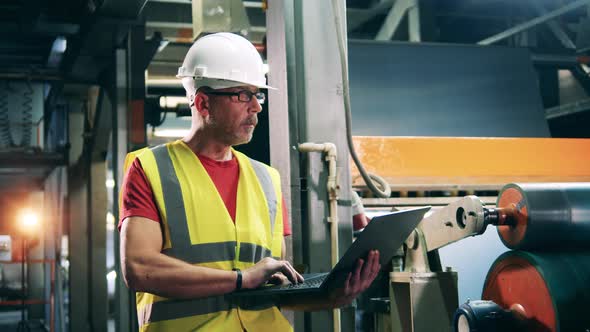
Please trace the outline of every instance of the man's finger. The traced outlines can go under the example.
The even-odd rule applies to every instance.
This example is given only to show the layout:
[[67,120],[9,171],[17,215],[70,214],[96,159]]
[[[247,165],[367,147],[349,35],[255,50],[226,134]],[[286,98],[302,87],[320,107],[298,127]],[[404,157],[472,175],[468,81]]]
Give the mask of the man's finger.
[[357,267],[355,268],[353,276],[351,286],[352,284],[352,292],[357,293],[359,290],[362,281],[361,277],[361,273],[366,262],[362,259],[358,259],[357,262]]
[[290,265],[285,261],[281,261],[281,270],[284,275],[293,283],[295,283],[295,275],[294,277],[293,272],[290,268]]
[[368,261],[363,270],[363,279],[367,279],[371,277],[375,268],[378,263],[378,259],[379,255],[378,256],[378,251],[372,250],[369,254]]
[[283,272],[288,278],[292,283],[298,283],[303,282],[303,277],[291,266],[289,262],[285,261],[283,261]]
[[374,279],[378,274],[381,268],[380,261],[380,255],[379,251],[376,251],[375,260],[375,264],[373,269],[372,278]]
[[344,292],[344,296],[347,296],[351,294],[352,292],[352,286],[351,284],[352,274],[353,273],[349,272],[346,279],[345,283]]

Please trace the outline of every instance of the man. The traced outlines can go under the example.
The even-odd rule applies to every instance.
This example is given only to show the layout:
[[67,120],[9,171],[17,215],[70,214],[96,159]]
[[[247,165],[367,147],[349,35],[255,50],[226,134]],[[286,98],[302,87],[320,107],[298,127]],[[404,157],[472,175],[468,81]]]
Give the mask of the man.
[[[192,123],[190,133],[181,140],[150,149],[145,149],[129,154],[127,163],[132,163],[123,183],[120,229],[121,233],[121,260],[124,279],[129,287],[137,292],[137,307],[139,324],[142,331],[287,331],[293,329],[277,308],[271,304],[250,306],[232,303],[225,295],[242,288],[255,288],[267,283],[303,282],[303,277],[283,258],[284,250],[284,235],[290,234],[280,187],[280,179],[277,171],[232,149],[234,145],[246,143],[251,140],[264,97],[259,88],[266,88],[262,59],[252,44],[241,36],[227,33],[218,33],[199,38],[188,52],[178,75],[186,90],[192,113]],[[371,252],[365,263],[360,260],[355,271],[349,275],[345,286],[331,294],[329,301],[299,308],[328,308],[349,303],[373,281],[380,267],[378,252]]]

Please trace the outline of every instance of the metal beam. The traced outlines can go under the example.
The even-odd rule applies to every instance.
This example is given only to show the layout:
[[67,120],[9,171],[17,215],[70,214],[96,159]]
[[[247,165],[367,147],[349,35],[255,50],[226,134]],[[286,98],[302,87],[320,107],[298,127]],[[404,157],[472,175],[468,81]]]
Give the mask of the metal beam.
[[570,115],[583,112],[586,112],[590,110],[590,99],[584,99],[582,100],[567,104],[561,105],[555,107],[547,108],[545,111],[546,118],[548,120]]
[[128,19],[135,20],[139,16],[148,0],[129,0],[127,1],[104,1],[102,6],[100,8],[100,15],[104,17],[110,17]]
[[[286,33],[289,29],[285,20],[285,7],[290,5],[281,0],[269,0],[269,9],[266,16],[268,30],[267,41],[267,48],[269,72],[268,77],[269,85],[275,87],[277,90],[269,90],[269,110],[268,114],[269,124],[269,146],[270,164],[277,169],[282,176],[281,189],[285,202],[291,202],[292,205],[288,207],[289,217],[293,224],[295,220],[300,220],[300,188],[293,188],[294,195],[291,195],[292,183],[290,175],[294,169],[299,172],[298,164],[291,164],[290,137],[284,133],[290,133],[289,126],[289,106],[295,101],[290,101],[288,97],[289,93],[288,79],[287,42],[288,34]],[[301,257],[301,251],[294,255],[294,246],[301,249],[301,241],[299,237],[291,236],[285,239],[286,251],[284,255],[287,260],[294,262],[294,256]],[[282,311],[292,324],[297,326],[303,324],[303,317],[299,313],[296,320],[294,312]],[[293,182],[298,185],[299,180]],[[299,207],[294,210],[293,206]]]
[[44,172],[49,173],[54,167],[65,165],[66,161],[65,155],[60,153],[51,153],[47,152],[41,153],[29,153],[18,151],[13,151],[9,152],[0,152],[0,169],[11,168],[28,168],[43,169]]
[[145,33],[145,20],[142,24],[132,27],[128,37],[128,81],[129,95],[128,95],[131,114],[129,124],[129,134],[128,138],[132,145],[131,150],[145,147],[147,145],[146,130],[144,119],[144,111],[146,88],[145,76],[146,62],[150,61],[154,54],[145,54],[156,50],[152,44],[151,50],[146,48]]
[[141,69],[142,66],[144,71],[146,70],[162,44],[163,38],[161,32],[155,31],[151,37],[144,42],[143,53],[141,51],[142,57],[136,60],[140,62],[139,65]]
[[414,42],[421,42],[421,35],[420,12],[420,8],[417,0],[411,0],[415,4],[408,9],[408,27],[409,41]]
[[394,0],[383,0],[376,5],[368,9],[352,8],[347,8],[347,28],[348,32],[353,31],[362,25],[375,17],[380,14],[386,13],[392,7]]
[[107,196],[105,183],[106,181],[106,155],[103,155],[102,160],[91,160],[88,172],[90,176],[88,183],[88,201],[87,205],[89,209],[87,212],[88,222],[87,228],[88,244],[88,283],[89,309],[88,313],[89,317],[90,331],[106,331],[108,316],[107,310],[108,306],[107,296],[106,261],[106,224]]
[[79,33],[81,27],[77,24],[57,22],[51,22],[47,16],[41,15],[37,19],[33,24],[33,29],[35,33],[48,36],[73,36]]
[[549,54],[531,53],[531,60],[535,66],[548,67],[563,69],[569,69],[576,66],[580,66],[580,60],[578,56],[574,55],[553,54]]
[[[130,70],[127,60],[128,56],[126,49],[117,49],[115,52],[114,80],[111,87],[113,89],[110,94],[113,111],[111,115],[112,126],[113,126],[111,151],[112,167],[113,176],[115,180],[115,184],[113,188],[113,197],[118,197],[120,187],[123,181],[123,168],[125,157],[128,151],[128,133],[127,128],[128,112],[128,94],[127,83]],[[132,332],[138,330],[134,297],[134,293],[127,288],[120,273],[121,269],[120,256],[120,239],[118,234],[114,234],[114,244],[115,270],[118,272],[115,284],[115,300],[114,305],[115,327],[115,331],[120,332],[127,331]],[[112,209],[115,220],[119,219],[119,203],[116,199],[112,204]]]
[[487,38],[477,43],[480,45],[489,45],[531,28],[542,23],[544,23],[554,18],[564,14],[570,11],[586,5],[590,4],[590,0],[578,0],[546,14],[538,17],[527,22],[525,22],[507,30],[493,36]]
[[[342,254],[352,241],[352,219],[350,205],[346,206],[346,202],[350,202],[351,182],[346,140],[346,124],[344,115],[343,80],[343,70],[341,61],[347,61],[346,14],[344,1],[328,1],[302,0],[300,1],[283,1],[285,5],[285,35],[289,113],[289,121],[291,149],[292,193],[301,199],[301,207],[293,206],[292,212],[300,214],[301,218],[293,217],[293,234],[294,262],[305,262],[311,272],[329,270],[332,266],[329,253],[331,252],[328,195],[326,188],[327,173],[326,164],[321,153],[300,154],[295,146],[299,142],[330,142],[336,144],[338,151],[339,191],[338,222],[339,249]],[[354,331],[354,308],[349,307],[341,310],[340,318],[327,310],[304,314],[304,325],[296,325],[296,331],[330,331],[340,324],[343,332]],[[337,19],[341,20],[336,30]]]
[[[69,231],[70,251],[70,331],[107,331],[107,317],[106,247],[106,208],[107,200],[105,183],[106,179],[106,155],[101,147],[96,147],[109,139],[101,134],[87,138],[84,142],[81,156],[70,170],[69,176],[70,222]],[[93,129],[100,130],[110,126],[101,119],[103,108],[99,106]],[[83,132],[88,132],[91,128],[84,126]]]
[[88,239],[88,213],[89,209],[87,196],[89,195],[88,184],[88,172],[84,172],[84,165],[79,163],[68,169],[68,200],[69,222],[68,233],[69,245],[68,249],[69,259],[69,308],[68,312],[69,316],[69,331],[92,331],[89,320],[91,299],[90,294],[91,284],[88,271],[90,267],[91,262],[88,261],[89,252]]
[[404,16],[409,9],[417,6],[417,0],[397,0],[389,12],[381,28],[377,34],[375,40],[387,41],[391,39]]
[[[546,22],[550,29],[556,37],[562,44],[565,47],[571,49],[576,49],[576,45],[570,38],[560,25],[554,20],[550,20]],[[547,15],[547,10],[536,0],[529,0],[529,2],[537,12],[540,15]]]
[[112,108],[110,104],[110,100],[106,97],[104,88],[94,92],[98,94],[96,100],[96,109],[93,123],[94,125],[92,129],[92,160],[96,161],[99,160],[104,159],[109,147],[109,142],[112,130],[111,113]]

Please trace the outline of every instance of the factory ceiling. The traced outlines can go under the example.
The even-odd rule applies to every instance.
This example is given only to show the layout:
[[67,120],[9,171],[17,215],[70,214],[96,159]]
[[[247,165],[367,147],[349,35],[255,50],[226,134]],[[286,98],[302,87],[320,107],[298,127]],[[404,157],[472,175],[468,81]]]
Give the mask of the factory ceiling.
[[[99,81],[101,73],[111,63],[113,49],[124,44],[129,27],[145,24],[147,39],[158,31],[167,43],[155,57],[149,70],[153,77],[168,76],[174,72],[192,39],[192,25],[191,4],[190,0],[57,0],[43,1],[5,0],[0,3],[0,78],[26,77],[48,81],[59,80],[94,83]],[[420,21],[423,41],[462,43],[474,43],[482,39],[576,1],[536,0],[519,1],[499,0],[455,0],[449,1],[421,0],[420,5]],[[347,19],[349,38],[373,39],[381,28],[387,15],[392,9],[393,0],[347,0]],[[265,15],[262,1],[243,1],[250,24],[248,36],[254,43],[261,43],[265,33]],[[583,6],[555,19],[566,36],[575,42],[581,37],[578,31],[579,26],[585,23],[587,13]],[[559,40],[550,32],[537,35],[539,47],[554,51],[576,51],[565,49]],[[392,39],[407,39],[406,25],[402,24]],[[519,35],[501,43],[515,43]],[[60,49],[65,47],[65,54],[60,54]],[[541,25],[539,29],[548,29]]]
[[[149,70],[153,77],[168,76],[175,71],[192,39],[192,25],[191,4],[190,0],[56,0],[52,1],[30,0],[5,0],[0,3],[0,78],[12,78],[25,77],[47,81],[58,80],[93,83],[99,82],[101,73],[111,63],[113,49],[124,44],[130,26],[145,25],[147,39],[158,31],[167,43],[155,57]],[[531,0],[518,2],[506,0],[455,0],[449,1],[421,0],[420,5],[420,18],[423,41],[462,43],[474,43],[482,39],[576,1]],[[385,19],[392,8],[393,0],[347,0],[347,18],[349,38],[373,39],[382,27]],[[262,1],[243,1],[250,24],[248,36],[254,43],[261,43],[265,33],[265,15]],[[572,40],[576,41],[578,26],[586,22],[587,11],[581,7],[555,19],[562,30]],[[537,44],[544,49],[563,51],[563,45],[551,32],[539,34]],[[392,39],[407,39],[406,25],[402,24]],[[519,35],[501,43],[514,43]],[[65,47],[65,54],[59,53]],[[548,29],[542,25],[538,29]]]
[[[152,81],[173,77],[193,39],[191,5],[190,0],[2,0],[0,4],[0,80],[25,80],[49,83],[47,91],[66,89],[72,84],[104,85],[106,71],[113,63],[115,48],[127,46],[129,29],[138,27],[145,28],[145,38],[158,41],[160,47],[153,58],[141,59],[147,63],[148,93],[157,85]],[[420,0],[420,17],[421,41],[472,44],[528,21],[568,6],[580,4],[582,0],[530,0],[522,1],[500,0]],[[497,43],[512,46],[522,46],[534,40],[535,50],[541,53],[573,55],[584,55],[590,42],[587,7],[579,6],[563,15],[559,15],[549,24],[535,26],[536,35],[516,34]],[[352,39],[375,39],[384,26],[387,16],[392,14],[395,0],[347,0],[348,37]],[[266,1],[243,1],[250,27],[246,36],[262,48],[266,31],[264,6]],[[408,25],[405,18],[390,40],[408,40]],[[580,82],[585,80],[590,92],[587,73],[578,71]],[[57,161],[49,155],[41,165],[51,165]],[[0,174],[16,174],[6,166]],[[181,95],[183,90],[177,89],[167,93]],[[46,98],[52,98],[49,91]]]

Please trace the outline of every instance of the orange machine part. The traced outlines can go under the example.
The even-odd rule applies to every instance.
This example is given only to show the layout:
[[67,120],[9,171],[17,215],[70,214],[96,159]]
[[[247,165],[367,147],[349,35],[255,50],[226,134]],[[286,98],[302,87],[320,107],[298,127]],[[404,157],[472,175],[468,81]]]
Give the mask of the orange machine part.
[[[590,139],[526,138],[443,137],[399,137],[355,136],[353,142],[358,156],[367,171],[381,176],[394,187],[405,187],[474,186],[490,185],[498,189],[507,183],[518,182],[590,182]],[[365,184],[351,160],[351,173],[354,185],[360,186]]]
[[525,309],[526,323],[526,331],[545,332],[557,332],[557,318],[550,292],[544,279],[537,269],[530,263],[526,260],[520,257],[511,256],[494,265],[493,269],[488,274],[484,288],[482,298],[493,301],[503,308],[508,309],[515,304],[519,304]]
[[511,208],[515,213],[511,213],[511,219],[515,221],[515,225],[509,226],[498,226],[498,232],[505,245],[511,248],[518,246],[523,240],[527,231],[528,219],[528,209],[526,205],[521,191],[516,188],[508,188],[502,192],[500,197],[498,199],[497,208]]

